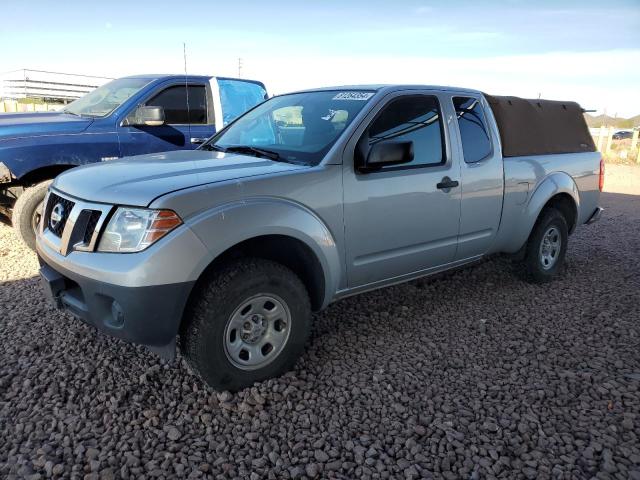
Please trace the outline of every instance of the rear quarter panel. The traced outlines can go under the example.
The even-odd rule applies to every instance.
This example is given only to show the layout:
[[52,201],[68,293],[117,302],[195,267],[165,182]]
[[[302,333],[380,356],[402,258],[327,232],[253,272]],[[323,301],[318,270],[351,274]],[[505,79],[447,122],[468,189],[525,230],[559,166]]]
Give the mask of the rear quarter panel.
[[586,222],[599,203],[599,166],[601,156],[599,152],[589,152],[587,153],[577,153],[504,158],[505,189],[503,211],[499,232],[492,252],[501,252],[514,253],[524,245],[544,205],[555,195],[565,193],[573,198],[577,208],[577,226]]

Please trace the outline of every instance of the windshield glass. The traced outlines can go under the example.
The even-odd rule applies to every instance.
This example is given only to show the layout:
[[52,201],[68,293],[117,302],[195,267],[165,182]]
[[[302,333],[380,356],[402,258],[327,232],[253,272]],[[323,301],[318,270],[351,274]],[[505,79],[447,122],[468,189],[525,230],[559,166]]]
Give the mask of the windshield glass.
[[123,102],[143,88],[151,80],[140,78],[122,78],[110,82],[94,90],[77,100],[69,104],[63,111],[78,115],[83,115],[95,117],[102,117],[107,115],[120,106]]
[[242,146],[262,149],[277,153],[282,161],[314,165],[318,163],[335,142],[339,136],[375,93],[370,91],[342,91],[336,90],[299,93],[273,97],[238,119],[225,130],[211,139],[208,144],[224,149]]

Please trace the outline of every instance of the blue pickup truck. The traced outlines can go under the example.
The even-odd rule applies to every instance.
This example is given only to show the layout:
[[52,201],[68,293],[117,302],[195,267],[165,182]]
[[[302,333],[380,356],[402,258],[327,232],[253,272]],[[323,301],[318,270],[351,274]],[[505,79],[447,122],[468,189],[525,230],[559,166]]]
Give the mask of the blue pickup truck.
[[19,237],[31,248],[35,250],[35,234],[42,212],[42,205],[49,183],[60,173],[75,166],[142,154],[181,149],[195,149],[212,135],[240,115],[267,98],[265,86],[259,81],[219,77],[184,75],[138,75],[114,80],[71,103],[59,112],[0,114],[0,212],[10,218]]

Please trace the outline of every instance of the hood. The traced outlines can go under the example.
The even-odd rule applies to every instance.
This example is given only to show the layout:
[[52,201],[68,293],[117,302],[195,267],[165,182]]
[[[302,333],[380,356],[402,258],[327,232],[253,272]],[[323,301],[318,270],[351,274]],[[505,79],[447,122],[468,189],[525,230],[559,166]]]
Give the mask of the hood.
[[191,151],[175,151],[157,154],[142,155],[104,163],[81,166],[70,170],[57,177],[53,185],[57,189],[72,196],[89,201],[136,206],[148,206],[155,198],[171,192],[201,185],[305,168],[305,166],[276,162],[266,159],[238,154],[199,150]]
[[80,117],[73,115],[60,112],[38,112],[36,113],[0,113],[0,140],[4,140],[12,138],[58,134],[68,134],[79,133],[83,131],[92,123],[93,119],[86,117]]

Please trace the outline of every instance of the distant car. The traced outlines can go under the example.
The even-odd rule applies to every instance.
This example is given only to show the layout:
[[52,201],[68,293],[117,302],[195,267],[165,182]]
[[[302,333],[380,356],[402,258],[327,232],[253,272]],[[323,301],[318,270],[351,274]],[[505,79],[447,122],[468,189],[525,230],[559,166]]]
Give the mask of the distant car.
[[614,140],[631,139],[633,135],[633,131],[619,131],[615,133],[614,133],[612,137]]

